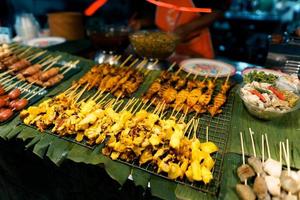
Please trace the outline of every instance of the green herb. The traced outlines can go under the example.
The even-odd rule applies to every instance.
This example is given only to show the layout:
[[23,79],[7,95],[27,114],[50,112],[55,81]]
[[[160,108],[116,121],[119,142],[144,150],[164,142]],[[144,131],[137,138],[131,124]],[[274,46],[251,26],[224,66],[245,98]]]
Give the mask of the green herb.
[[278,76],[275,75],[270,73],[271,74],[267,74],[263,71],[258,71],[254,70],[244,76],[244,82],[249,83],[254,82],[252,81],[261,82],[268,83],[273,85],[274,84],[275,84],[276,79],[277,81]]
[[256,87],[254,87],[255,89],[261,93],[264,93],[271,94],[271,92],[267,90]]

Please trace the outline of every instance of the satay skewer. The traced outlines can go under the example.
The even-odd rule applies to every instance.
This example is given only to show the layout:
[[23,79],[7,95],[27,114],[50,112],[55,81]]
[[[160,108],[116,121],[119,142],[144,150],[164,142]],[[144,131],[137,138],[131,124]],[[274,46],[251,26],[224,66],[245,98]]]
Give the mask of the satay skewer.
[[42,55],[46,53],[46,51],[41,51],[43,52],[40,52],[36,54],[34,54],[34,56],[28,59],[26,59],[30,62],[31,62]]
[[252,145],[253,153],[254,157],[258,156],[256,154],[256,150],[254,141],[253,136],[254,133],[251,128],[249,128],[249,132]]
[[171,71],[176,64],[176,62],[173,62],[169,67],[167,70],[169,73]]
[[128,67],[130,68],[134,66],[139,60],[140,59],[135,59]]
[[120,67],[124,67],[127,62],[132,58],[132,54],[131,54],[121,63]]
[[178,75],[179,73],[183,68],[182,64],[180,67],[179,65],[179,69],[175,72],[175,75]]
[[[244,133],[240,132],[240,140],[241,144],[242,156],[242,160],[244,166],[246,164],[245,159],[244,143],[243,138],[243,134]],[[247,185],[247,179],[246,179],[244,184]]]

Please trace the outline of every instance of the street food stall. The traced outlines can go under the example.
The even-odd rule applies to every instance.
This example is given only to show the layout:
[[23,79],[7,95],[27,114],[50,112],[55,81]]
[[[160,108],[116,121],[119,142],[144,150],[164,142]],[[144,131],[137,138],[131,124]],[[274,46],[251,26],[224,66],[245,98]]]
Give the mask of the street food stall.
[[[26,194],[29,198],[94,199],[98,198],[113,199],[150,199],[154,198],[169,199],[300,199],[300,148],[297,142],[300,129],[300,95],[299,62],[296,56],[290,57],[274,69],[267,66],[247,63],[213,55],[218,52],[208,51],[193,46],[181,45],[182,40],[175,32],[176,23],[181,23],[182,16],[187,17],[184,13],[212,12],[211,8],[197,8],[186,5],[175,5],[166,1],[148,0],[157,6],[177,11],[177,15],[171,31],[166,32],[155,30],[129,31],[125,28],[116,30],[111,25],[106,35],[101,34],[97,44],[105,46],[106,50],[97,51],[93,60],[84,58],[95,52],[95,44],[81,40],[69,42],[53,37],[36,39],[30,43],[17,41],[0,44],[0,126],[1,148],[0,171],[3,171],[3,188],[13,188],[18,186],[22,189],[3,189],[3,198],[12,198],[21,199],[20,194]],[[85,15],[91,15],[107,1],[97,1],[86,10]],[[196,55],[182,55],[183,47],[189,52],[204,53],[205,58]],[[77,50],[82,53],[87,46],[92,50],[89,54],[72,55]],[[62,13],[73,19],[78,18],[78,14]],[[142,196],[129,192],[136,187]],[[118,40],[114,39],[115,30],[119,35]],[[110,42],[114,44],[112,48],[107,48]],[[56,31],[67,31],[56,27]],[[13,161],[16,154],[21,157]],[[76,32],[75,37],[83,33]],[[51,42],[60,44],[51,46]],[[201,26],[193,24],[193,28]]]

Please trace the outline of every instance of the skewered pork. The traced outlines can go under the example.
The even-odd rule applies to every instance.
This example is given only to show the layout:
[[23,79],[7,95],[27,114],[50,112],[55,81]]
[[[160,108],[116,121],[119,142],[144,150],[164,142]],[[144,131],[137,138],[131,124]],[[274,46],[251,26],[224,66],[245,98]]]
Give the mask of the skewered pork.
[[255,176],[255,172],[254,171],[248,164],[244,164],[240,166],[237,170],[238,177],[239,177],[241,182],[246,182],[244,181],[250,178]]
[[237,184],[236,187],[236,191],[239,197],[243,200],[255,200],[256,198],[256,197],[251,187],[247,185],[241,184]]

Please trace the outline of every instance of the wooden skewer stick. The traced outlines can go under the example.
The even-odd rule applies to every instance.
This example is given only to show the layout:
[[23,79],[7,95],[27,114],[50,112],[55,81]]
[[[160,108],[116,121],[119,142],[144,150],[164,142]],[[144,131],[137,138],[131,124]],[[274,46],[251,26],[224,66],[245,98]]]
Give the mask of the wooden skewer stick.
[[189,72],[185,77],[186,78],[188,78],[191,74],[193,72]]
[[6,71],[2,73],[0,73],[0,77],[4,77],[3,76],[12,72],[13,72],[13,69]]
[[135,59],[128,67],[130,68],[134,66],[139,60],[140,59]]
[[142,101],[140,101],[140,102],[137,106],[135,110],[133,112],[134,115],[138,110],[140,110],[140,106],[142,106],[141,109],[143,106],[144,105]]
[[290,165],[290,156],[289,145],[289,141],[290,140],[286,139],[286,147],[287,153],[288,165],[287,163],[288,169],[288,173],[290,176],[290,170],[291,172]]
[[136,68],[136,70],[141,71],[146,64],[147,64],[148,60],[147,59],[143,59],[138,65]]
[[152,100],[147,107],[145,108],[146,112],[154,102]]
[[44,90],[45,90],[46,87],[43,87],[43,88],[31,96],[27,99],[28,101],[38,94]]
[[245,156],[244,147],[243,138],[243,134],[244,133],[240,132],[240,139],[241,145],[242,155],[243,165],[245,165]]
[[28,47],[20,47],[16,48],[13,50],[10,51],[14,53],[12,54],[15,54],[17,56],[21,53],[25,51],[27,48]]
[[51,56],[52,55],[48,55],[46,56],[39,61],[35,63],[37,64],[42,64],[45,60],[50,59],[52,59]]
[[264,140],[264,136],[262,133],[261,137],[262,145],[262,164],[264,164],[265,158],[265,153],[264,155],[265,148],[264,144],[265,138]]
[[0,79],[2,86],[4,83],[2,82],[6,80],[10,80],[16,77],[6,76]]
[[169,71],[167,72],[171,71],[176,64],[176,62],[173,62],[170,66],[167,71]]
[[271,157],[269,145],[268,138],[267,134],[265,134],[266,143],[267,147],[268,158],[271,159]]
[[125,100],[121,100],[120,99],[119,104],[115,109],[117,112],[119,110],[122,105],[124,101]]
[[209,140],[209,130],[208,132],[209,128],[210,127],[206,126],[206,142],[210,141]]
[[[101,105],[106,99],[109,95],[109,94],[108,92],[105,96],[100,99],[99,104]],[[95,101],[98,101],[98,98],[96,98]]]
[[52,66],[56,64],[59,59],[58,57],[60,56],[57,57],[55,58],[46,63],[43,63],[42,65],[44,68],[45,65],[49,65],[44,69],[42,70],[45,71],[46,71],[52,67]]
[[279,142],[279,157],[280,165],[282,165],[282,142]]
[[[241,143],[242,155],[243,164],[244,166],[246,162],[245,161],[245,156],[244,145],[243,134],[244,133],[240,132],[240,139]],[[247,185],[247,179],[246,179],[244,184]]]
[[124,63],[121,63],[120,67],[124,67],[127,62],[132,58],[132,54],[131,54],[125,59],[126,60],[122,62]]
[[253,132],[251,128],[249,128],[249,132],[251,140],[252,146],[254,157],[256,157],[256,152],[255,145],[253,137],[254,132]]
[[[76,65],[79,62],[79,60],[75,61],[73,64],[71,64],[71,66],[65,70],[62,74],[64,75],[64,74],[66,74],[68,71],[70,71],[71,69],[75,68]],[[77,61],[78,61],[78,62]],[[76,64],[75,64],[76,63]]]
[[183,66],[179,66],[179,68],[175,73],[175,75],[178,75],[179,73],[183,68]]
[[216,81],[220,73],[219,69],[217,73],[217,74],[213,81],[214,83]]
[[21,52],[23,53],[18,54],[19,57],[21,57],[26,54],[26,53],[32,49],[32,47],[27,48],[25,51]]
[[23,81],[21,80],[18,81],[11,85],[9,85],[3,88],[6,90],[7,91],[13,88],[18,84]]
[[79,93],[76,99],[75,98],[75,103],[76,103],[85,91],[89,85],[88,83]]
[[229,79],[231,74],[229,73],[226,78],[225,85],[227,83]]
[[283,150],[286,163],[288,170],[288,175],[290,175],[290,172],[288,160],[288,156],[286,148],[284,142],[282,142],[282,146]]
[[208,77],[208,75],[207,73],[202,81],[202,83],[204,83]]
[[192,131],[195,131],[195,120],[192,120],[191,125],[189,128],[189,130],[187,130],[187,134],[188,132],[187,137],[190,138],[190,133],[191,135]]
[[45,53],[46,53],[46,51],[42,51],[42,52],[35,54],[36,55],[31,58],[27,60],[30,62],[37,58]]

